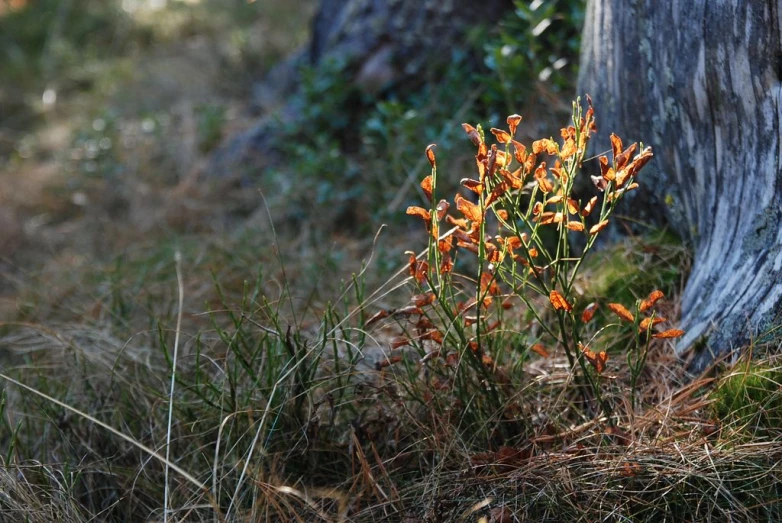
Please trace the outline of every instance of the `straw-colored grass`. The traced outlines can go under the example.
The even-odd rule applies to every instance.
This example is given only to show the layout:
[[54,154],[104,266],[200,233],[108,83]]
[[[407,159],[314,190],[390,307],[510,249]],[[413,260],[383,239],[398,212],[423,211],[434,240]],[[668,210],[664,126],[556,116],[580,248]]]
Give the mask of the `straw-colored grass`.
[[[94,91],[72,98],[61,92],[59,105],[38,115],[46,125],[27,140],[13,138],[15,163],[0,171],[0,521],[782,521],[782,364],[773,347],[745,347],[746,354],[733,366],[718,366],[705,376],[688,376],[668,339],[647,338],[607,308],[608,302],[623,304],[639,323],[644,317],[637,302],[659,288],[667,297],[653,306],[675,328],[679,293],[689,266],[687,250],[662,231],[636,236],[588,253],[572,273],[577,254],[554,256],[546,264],[565,263],[556,288],[573,313],[548,289],[544,294],[511,285],[521,266],[496,279],[499,295],[479,275],[511,258],[490,259],[486,243],[505,233],[479,195],[460,194],[478,208],[484,225],[482,245],[465,239],[449,281],[416,262],[440,268],[432,217],[462,176],[474,176],[474,148],[461,138],[460,121],[476,109],[481,89],[471,85],[457,108],[443,102],[462,92],[447,83],[430,89],[438,94],[411,113],[401,100],[379,104],[363,167],[381,179],[372,194],[389,196],[372,204],[400,215],[373,237],[329,236],[336,210],[297,187],[293,203],[264,184],[263,192],[199,175],[209,149],[242,122],[245,77],[220,84],[218,63],[243,76],[304,40],[303,22],[313,3],[299,2],[236,2],[234,11],[209,11],[220,2],[176,3],[165,15],[141,9],[131,32],[100,49],[94,67],[71,68],[47,55],[69,48],[48,47],[40,61],[95,85]],[[434,200],[408,226],[399,210],[429,168],[417,126],[437,122],[439,181],[433,179]],[[554,219],[544,225],[526,216],[539,256],[563,239]],[[322,175],[318,145],[291,142],[291,151],[306,147],[295,166]],[[569,189],[549,173],[534,178],[538,195]],[[118,49],[147,34],[149,47],[130,57]],[[91,11],[87,18],[127,19],[119,7]],[[130,100],[121,95],[141,83],[148,98]],[[244,26],[242,13],[259,9],[259,23]],[[587,303],[601,304],[592,321],[581,316]],[[341,191],[346,180],[339,168],[328,181]],[[492,297],[487,308],[453,306]],[[259,50],[254,30],[269,36],[270,44]],[[41,77],[23,77],[36,93]],[[187,72],[200,63],[203,83]],[[412,275],[406,249],[416,249]],[[338,168],[354,158],[330,158]],[[143,62],[143,77],[128,74]],[[483,198],[498,188],[489,180]],[[533,205],[529,192],[517,201]],[[351,226],[366,231],[369,220]]]

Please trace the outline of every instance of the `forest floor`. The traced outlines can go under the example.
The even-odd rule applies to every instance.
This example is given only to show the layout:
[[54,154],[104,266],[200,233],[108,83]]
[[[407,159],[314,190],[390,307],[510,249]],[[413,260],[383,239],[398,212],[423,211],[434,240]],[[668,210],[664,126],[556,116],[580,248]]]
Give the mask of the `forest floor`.
[[[668,342],[657,340],[637,387],[644,400],[638,410],[623,397],[631,377],[620,364],[626,355],[615,349],[605,387],[617,407],[617,424],[583,407],[584,398],[574,393],[564,353],[525,353],[513,365],[526,365],[502,409],[523,412],[524,422],[487,418],[454,422],[453,401],[417,387],[431,376],[399,355],[400,370],[387,369],[388,346],[400,338],[398,323],[369,328],[368,316],[407,305],[412,292],[404,250],[425,248],[426,240],[403,213],[429,167],[422,152],[432,137],[442,137],[444,152],[462,130],[416,129],[430,117],[393,100],[380,105],[377,120],[366,127],[387,141],[366,140],[367,147],[392,146],[384,160],[398,177],[372,188],[368,195],[393,194],[386,215],[350,214],[361,226],[342,227],[318,196],[275,194],[285,181],[248,180],[209,172],[211,155],[227,140],[267,115],[254,101],[253,85],[275,64],[304,44],[315,1],[99,0],[0,1],[0,115],[0,380],[4,380],[0,416],[0,519],[16,521],[162,520],[165,499],[175,520],[377,520],[478,521],[636,519],[782,518],[779,460],[782,366],[773,359],[758,367],[745,362],[723,376],[688,377]],[[690,254],[662,231],[606,247],[586,268],[579,293],[631,301],[661,287],[670,296],[662,312],[673,319]],[[570,95],[540,89],[539,95],[555,108],[546,125],[568,113]],[[471,150],[451,162],[457,172],[473,162]],[[467,399],[484,409],[481,381]],[[317,173],[323,157],[299,167]],[[339,176],[321,191],[343,190]],[[171,379],[172,360],[177,350],[180,368]],[[408,187],[411,195],[396,198],[399,186]]]
[[[229,7],[207,2],[131,2],[87,3],[66,7],[69,2],[55,2],[7,14],[7,25],[29,26],[27,32],[39,34],[43,42],[27,41],[24,29],[8,34],[8,56],[15,50],[28,62],[0,92],[7,115],[0,130],[3,164],[0,173],[0,209],[3,280],[0,286],[0,317],[12,318],[25,308],[25,300],[40,300],[49,315],[62,297],[78,289],[86,274],[97,274],[120,253],[133,258],[153,247],[188,239],[200,242],[229,235],[258,205],[259,194],[251,190],[237,190],[233,181],[204,180],[204,160],[222,139],[249,125],[254,117],[251,105],[253,83],[273,63],[306,41],[306,20],[313,4],[305,1],[255,7],[236,1]],[[64,28],[86,6],[85,16],[96,28]],[[26,319],[45,319],[35,313]],[[39,8],[51,16],[35,14]]]

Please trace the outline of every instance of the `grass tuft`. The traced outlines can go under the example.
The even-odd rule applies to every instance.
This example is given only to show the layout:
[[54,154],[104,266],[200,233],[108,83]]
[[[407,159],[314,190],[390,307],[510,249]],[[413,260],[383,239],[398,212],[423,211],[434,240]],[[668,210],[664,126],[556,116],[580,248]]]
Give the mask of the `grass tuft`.
[[771,441],[779,441],[782,436],[782,370],[777,357],[759,362],[746,358],[737,364],[721,378],[710,396],[713,401],[712,407],[714,416],[724,429],[738,437],[752,442]]

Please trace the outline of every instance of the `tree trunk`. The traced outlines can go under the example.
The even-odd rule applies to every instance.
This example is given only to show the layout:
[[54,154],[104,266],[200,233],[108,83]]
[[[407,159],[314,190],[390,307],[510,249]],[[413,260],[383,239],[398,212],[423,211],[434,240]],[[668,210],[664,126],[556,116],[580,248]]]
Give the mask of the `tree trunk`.
[[779,341],[782,337],[782,192],[780,121],[782,117],[782,49],[780,37],[781,0],[589,0],[583,36],[579,91],[592,94],[600,133],[594,147],[601,150],[608,148],[607,132],[615,132],[626,141],[642,140],[653,146],[655,159],[640,176],[642,189],[628,202],[634,215],[659,225],[668,224],[694,246],[694,263],[682,300],[682,328],[687,331],[676,349],[682,354],[693,348],[692,370],[699,371],[716,358],[754,341]]
[[[426,82],[435,80],[450,63],[456,50],[465,48],[465,38],[469,30],[483,24],[494,24],[505,14],[513,12],[513,0],[486,0],[480,3],[469,0],[321,0],[312,25],[312,38],[307,48],[270,72],[269,78],[256,88],[256,100],[262,110],[277,109],[277,118],[290,122],[298,119],[301,102],[297,88],[299,77],[297,71],[303,66],[318,68],[325,65],[330,68],[327,74],[335,74],[334,67],[349,80],[350,87],[362,95],[350,98],[344,109],[346,114],[360,115],[362,101],[371,100],[389,89],[397,93],[414,90]],[[219,172],[228,164],[244,163],[248,156],[274,161],[269,135],[275,132],[268,119],[260,121],[256,127],[231,142],[216,155],[212,167]],[[308,122],[300,121],[302,128],[306,128]]]
[[313,24],[313,35],[309,50],[310,64],[315,65],[330,58],[336,58],[345,63],[347,68],[353,71],[360,88],[372,94],[394,83],[426,74],[427,70],[441,66],[450,61],[452,50],[463,47],[466,31],[480,24],[492,24],[513,7],[512,0],[488,0],[479,3],[472,0],[322,0]]

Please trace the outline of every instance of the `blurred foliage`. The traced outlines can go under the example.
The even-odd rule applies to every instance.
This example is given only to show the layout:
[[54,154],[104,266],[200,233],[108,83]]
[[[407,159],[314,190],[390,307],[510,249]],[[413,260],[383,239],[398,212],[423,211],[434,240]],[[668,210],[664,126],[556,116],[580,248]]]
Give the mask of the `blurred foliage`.
[[[84,175],[69,182],[71,190],[81,190],[95,179],[118,180],[121,174],[131,172],[150,183],[165,178],[165,186],[178,179],[175,171],[182,168],[171,133],[182,131],[183,111],[172,106],[187,94],[173,96],[183,79],[160,61],[152,74],[149,59],[164,53],[182,53],[200,39],[224,80],[205,98],[191,98],[196,153],[209,154],[225,137],[231,116],[226,97],[247,100],[252,84],[271,65],[304,41],[307,25],[290,13],[306,15],[315,1],[298,1],[296,6],[241,0],[203,0],[197,4],[172,0],[39,0],[0,15],[0,66],[5,80],[0,88],[0,111],[4,117],[0,146],[19,160],[35,156],[37,140],[28,134],[45,114],[56,112],[77,126],[71,138],[66,161],[68,172]],[[465,140],[459,124],[472,120],[498,126],[503,114],[523,111],[525,103],[532,103],[531,90],[541,87],[555,93],[573,87],[579,33],[583,17],[583,0],[536,0],[528,4],[521,1],[498,28],[470,28],[462,46],[442,65],[427,72],[412,89],[388,90],[377,99],[355,90],[342,62],[334,61],[301,70],[298,118],[280,123],[277,148],[284,159],[265,180],[276,188],[289,218],[307,219],[318,213],[320,223],[365,233],[376,229],[381,221],[398,220],[399,210],[420,200],[416,181],[424,171],[420,151],[427,143],[437,143],[443,167],[458,172],[470,171],[473,159],[456,151]],[[167,174],[140,173],[134,157],[142,141],[151,148],[142,163]],[[167,75],[170,85],[164,94],[145,75]],[[148,144],[138,137],[160,136],[160,143]],[[47,91],[57,102],[43,102]],[[162,2],[166,9],[149,7]]]
[[3,72],[3,85],[0,89],[0,107],[6,118],[33,112],[40,104],[43,91],[55,83],[63,90],[84,90],[92,87],[94,79],[90,64],[125,51],[125,46],[131,39],[138,44],[148,43],[150,36],[149,31],[132,23],[126,12],[119,9],[117,3],[103,0],[40,0],[24,7],[6,12],[0,19],[0,68]]
[[589,274],[585,291],[587,295],[593,298],[603,298],[609,296],[621,303],[632,303],[640,297],[632,293],[637,289],[659,289],[666,295],[675,295],[681,284],[683,268],[689,266],[689,253],[676,236],[666,230],[649,230],[644,236],[630,236],[623,240],[607,245],[587,263],[585,269]]
[[[277,168],[274,178],[280,182],[290,215],[301,217],[312,211],[312,203],[332,215],[330,220],[340,227],[367,232],[382,220],[399,219],[398,210],[415,198],[416,180],[425,167],[421,154],[421,144],[437,142],[440,151],[447,152],[462,142],[461,122],[478,117],[477,97],[482,89],[473,82],[474,57],[468,53],[455,51],[439,80],[425,83],[417,90],[401,95],[390,91],[378,99],[368,97],[353,86],[341,62],[334,60],[303,70],[297,119],[280,122],[275,142],[285,159]],[[308,191],[301,191],[301,181],[307,183]],[[377,220],[375,225],[364,219],[370,216]]]
[[226,120],[225,107],[219,104],[201,104],[196,109],[197,120],[198,146],[202,153],[207,153],[215,148],[220,142],[223,136],[223,128]]
[[[6,127],[27,128],[50,102],[42,101],[46,90],[51,88],[56,100],[75,92],[103,95],[113,82],[105,78],[122,73],[120,60],[141,56],[159,43],[175,45],[193,38],[204,37],[215,41],[210,52],[216,55],[231,82],[225,82],[223,87],[234,94],[249,96],[252,81],[274,62],[280,60],[306,37],[306,27],[289,15],[290,7],[280,7],[277,3],[251,2],[244,0],[205,0],[195,3],[176,0],[34,0],[0,4],[0,69],[4,78],[0,90],[0,108]],[[214,130],[207,130],[201,147],[209,150],[215,140]],[[220,119],[219,110],[208,116],[202,107],[207,127]],[[297,4],[312,3],[305,0]]]
[[505,103],[505,112],[514,112],[537,80],[553,92],[558,93],[572,89],[576,78],[580,45],[580,37],[585,15],[585,0],[515,0],[515,16],[506,19],[497,38],[491,40],[485,46],[485,63],[492,72],[491,81],[487,83],[487,98],[493,103]]
[[[348,158],[343,153],[346,134],[350,126],[351,113],[347,109],[351,98],[357,96],[343,73],[343,64],[330,60],[317,69],[309,68],[302,69],[300,105],[297,109],[301,117],[293,121],[281,121],[276,138],[279,147],[286,160],[274,177],[287,203],[289,218],[304,219],[309,213],[313,204],[318,206],[331,205],[339,206],[341,202],[351,200],[359,194],[348,189],[350,185],[354,185],[358,175],[356,168],[348,163]],[[305,182],[308,190],[302,191],[301,182]]]
[[[469,31],[462,49],[454,50],[447,65],[425,79],[420,87],[403,94],[389,90],[374,99],[362,94],[352,85],[343,63],[333,61],[303,69],[299,118],[282,123],[277,146],[285,158],[273,178],[281,180],[289,214],[302,216],[310,212],[313,203],[332,217],[324,222],[368,233],[382,221],[399,220],[399,209],[420,202],[415,181],[424,172],[421,151],[425,144],[436,143],[443,168],[465,173],[471,170],[473,159],[456,151],[465,139],[460,123],[482,120],[493,126],[501,124],[501,115],[522,111],[525,104],[535,103],[535,89],[542,89],[556,95],[575,89],[579,41],[585,6],[583,0],[536,0],[531,3],[516,1],[516,10],[507,17],[496,32],[476,26]],[[310,190],[304,193],[292,178],[306,183]],[[457,189],[453,186],[442,188],[448,191]]]

